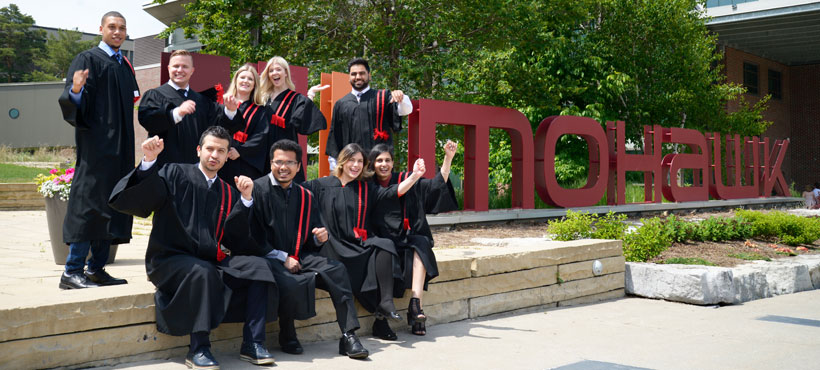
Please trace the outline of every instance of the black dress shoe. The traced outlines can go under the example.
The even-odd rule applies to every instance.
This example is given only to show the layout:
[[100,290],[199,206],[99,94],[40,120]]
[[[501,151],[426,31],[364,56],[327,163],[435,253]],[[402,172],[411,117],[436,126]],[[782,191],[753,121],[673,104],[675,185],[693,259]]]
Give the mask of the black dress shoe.
[[363,359],[368,357],[369,353],[364,347],[361,343],[359,339],[356,334],[351,331],[343,334],[342,338],[340,338],[339,347],[339,353],[342,355],[346,355],[351,358],[356,359]]
[[302,354],[304,350],[297,338],[292,338],[288,339],[280,336],[279,341],[282,351],[286,353],[295,355]]
[[262,344],[253,342],[247,343],[243,342],[241,346],[240,355],[240,359],[256,365],[270,365],[274,364],[274,358],[265,348]]
[[127,284],[127,281],[124,279],[115,278],[110,275],[103,269],[96,272],[92,273],[85,271],[85,276],[91,281],[101,286],[119,285],[123,284]]
[[384,340],[390,340],[392,341],[397,339],[397,335],[390,327],[386,319],[376,319],[373,324],[372,331],[374,336]]
[[395,310],[391,311],[386,310],[382,308],[378,308],[374,316],[378,319],[376,320],[385,318],[394,321],[402,321],[402,318]]
[[220,368],[218,363],[213,356],[210,351],[209,347],[205,346],[194,352],[189,352],[186,357],[185,361],[186,367],[199,370],[217,370]]
[[59,289],[78,289],[98,287],[99,285],[94,282],[89,280],[82,272],[68,273],[64,272],[61,277],[59,285]]

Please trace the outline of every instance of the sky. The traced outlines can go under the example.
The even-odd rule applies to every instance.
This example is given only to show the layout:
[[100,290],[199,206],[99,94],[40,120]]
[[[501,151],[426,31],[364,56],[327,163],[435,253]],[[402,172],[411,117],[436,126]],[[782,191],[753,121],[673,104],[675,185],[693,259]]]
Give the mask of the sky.
[[164,30],[165,26],[142,9],[143,4],[149,4],[152,0],[121,0],[117,1],[105,0],[18,0],[12,1],[0,0],[0,7],[6,7],[12,3],[17,5],[21,13],[33,17],[36,25],[45,27],[69,29],[77,29],[83,32],[92,33],[99,33],[100,22],[102,15],[111,10],[118,11],[124,15],[126,19],[129,38],[133,39],[156,34]]

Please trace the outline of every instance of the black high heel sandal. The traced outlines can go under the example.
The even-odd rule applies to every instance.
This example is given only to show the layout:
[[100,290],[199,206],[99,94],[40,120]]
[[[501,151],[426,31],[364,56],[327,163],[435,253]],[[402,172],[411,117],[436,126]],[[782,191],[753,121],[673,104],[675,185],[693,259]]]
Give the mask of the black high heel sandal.
[[427,318],[420,306],[420,298],[411,298],[409,302],[407,314],[408,318],[408,325],[412,326],[416,323],[425,323]]

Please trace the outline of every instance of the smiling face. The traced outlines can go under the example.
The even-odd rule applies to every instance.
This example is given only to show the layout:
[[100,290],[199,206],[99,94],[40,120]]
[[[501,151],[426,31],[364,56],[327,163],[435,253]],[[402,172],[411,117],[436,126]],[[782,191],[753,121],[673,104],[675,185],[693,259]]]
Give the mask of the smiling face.
[[178,86],[181,88],[186,88],[194,71],[193,62],[193,58],[190,56],[182,55],[178,55],[171,58],[168,65],[169,78]]
[[342,164],[342,175],[349,181],[355,180],[359,177],[363,170],[364,166],[364,158],[362,153],[357,152],[351,156],[349,160]]
[[104,19],[100,27],[100,32],[102,36],[102,41],[111,47],[114,51],[118,51],[127,36],[126,27],[126,23],[124,19],[116,16],[109,16]]
[[276,149],[271,162],[271,172],[276,180],[282,188],[288,188],[296,175],[300,169],[300,165],[297,160],[297,156],[295,152]]
[[349,81],[351,85],[355,90],[360,91],[364,89],[369,85],[370,79],[370,75],[365,66],[360,64],[350,66],[349,74]]
[[200,160],[200,165],[203,171],[209,178],[215,176],[222,167],[226,161],[229,148],[229,142],[230,141],[209,135],[203,139],[202,145],[197,146],[197,153]]
[[375,174],[379,181],[384,181],[389,179],[392,175],[393,168],[394,162],[391,153],[385,152],[377,156],[374,162],[374,166]]
[[286,86],[287,71],[283,67],[277,63],[273,63],[275,64],[268,70],[268,78],[272,83],[275,89],[280,89]]
[[241,94],[248,95],[252,92],[255,87],[255,82],[253,73],[249,71],[242,71],[237,77],[237,91]]

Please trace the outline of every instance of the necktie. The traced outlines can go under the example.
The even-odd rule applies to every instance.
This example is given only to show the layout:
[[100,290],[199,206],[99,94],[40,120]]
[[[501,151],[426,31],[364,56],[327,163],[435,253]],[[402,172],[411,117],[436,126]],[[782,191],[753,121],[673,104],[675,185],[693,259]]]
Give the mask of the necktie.
[[180,95],[184,98],[187,97],[187,93],[186,89],[179,89],[176,91],[178,91]]
[[117,52],[112,55],[112,58],[120,64],[122,63],[122,57],[120,53],[118,52]]
[[208,188],[210,188],[214,182],[216,180],[214,179],[208,179],[207,182],[208,184]]
[[363,96],[362,92],[358,92],[357,90],[356,94],[357,100],[360,101],[362,94]]

